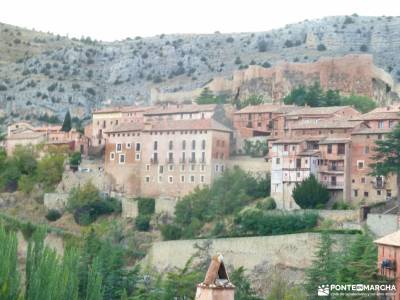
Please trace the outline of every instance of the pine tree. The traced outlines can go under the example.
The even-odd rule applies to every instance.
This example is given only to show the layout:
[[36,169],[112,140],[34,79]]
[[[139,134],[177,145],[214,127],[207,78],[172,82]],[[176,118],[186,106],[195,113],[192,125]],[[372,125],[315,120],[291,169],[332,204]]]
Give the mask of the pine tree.
[[316,296],[318,286],[323,285],[331,284],[335,283],[337,266],[336,263],[336,255],[333,251],[333,246],[334,242],[328,232],[324,232],[321,237],[311,268],[306,271],[306,289],[310,297]]
[[65,116],[64,121],[62,126],[61,131],[68,132],[72,129],[72,125],[71,116],[69,111],[68,110]]

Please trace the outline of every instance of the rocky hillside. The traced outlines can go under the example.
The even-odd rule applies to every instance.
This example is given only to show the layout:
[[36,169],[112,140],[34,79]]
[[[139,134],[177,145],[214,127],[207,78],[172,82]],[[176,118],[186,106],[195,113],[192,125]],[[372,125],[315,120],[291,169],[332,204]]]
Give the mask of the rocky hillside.
[[354,15],[350,16],[330,17],[288,25],[284,28],[263,32],[253,33],[194,35],[161,35],[149,38],[138,37],[110,43],[93,41],[89,39],[78,40],[24,29],[0,23],[0,109],[13,118],[35,119],[44,113],[63,115],[68,108],[75,115],[82,117],[88,113],[92,107],[113,103],[119,104],[130,103],[145,103],[150,101],[150,91],[156,89],[163,93],[188,91],[204,86],[216,77],[231,78],[234,70],[245,69],[250,65],[258,65],[268,67],[285,62],[313,62],[324,56],[336,57],[348,54],[369,53],[373,55],[374,63],[391,74],[396,81],[400,80],[400,58],[397,54],[400,47],[400,17],[362,17]]

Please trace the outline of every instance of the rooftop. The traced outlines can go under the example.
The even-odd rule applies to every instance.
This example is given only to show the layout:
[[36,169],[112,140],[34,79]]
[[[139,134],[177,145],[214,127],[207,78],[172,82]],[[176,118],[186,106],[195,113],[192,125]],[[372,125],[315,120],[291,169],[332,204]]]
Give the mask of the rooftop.
[[353,108],[350,106],[331,106],[329,107],[305,107],[300,109],[294,110],[288,113],[287,116],[307,115],[316,115],[333,114],[341,110],[348,108]]
[[388,128],[361,128],[357,130],[356,130],[351,133],[353,135],[358,135],[375,134],[384,134],[389,133],[394,129]]
[[164,120],[148,123],[152,126],[147,127],[145,124],[145,131],[159,131],[180,130],[215,130],[220,131],[231,132],[231,130],[227,127],[213,119],[196,119],[194,120]]
[[363,122],[359,121],[355,121],[347,119],[340,118],[336,118],[334,119],[328,119],[309,121],[311,120],[305,120],[293,125],[292,130],[307,129],[321,129],[348,128],[353,128],[358,126]]
[[154,107],[146,112],[144,115],[148,116],[155,115],[176,114],[183,113],[192,113],[214,111],[217,105],[215,104],[200,105],[196,104],[169,104],[171,105],[166,105],[158,106]]
[[400,247],[400,231],[396,231],[396,232],[389,234],[385,236],[374,241],[374,243],[379,244],[393,246]]
[[93,111],[93,114],[106,113],[125,112],[143,112],[153,108],[153,106],[118,106],[114,107],[109,107],[97,109]]
[[106,133],[113,132],[122,132],[135,131],[139,131],[143,130],[144,126],[144,124],[142,123],[131,122],[127,122],[125,123],[124,123],[119,124],[121,125],[115,126],[109,130],[105,131]]
[[399,120],[400,118],[399,112],[397,111],[384,111],[380,112],[371,112],[355,117],[354,120],[387,120],[385,119]]
[[275,104],[267,103],[269,104],[251,105],[246,107],[236,112],[235,114],[260,113],[266,113],[270,112],[279,113],[285,113],[289,111],[293,110],[297,108],[296,106]]

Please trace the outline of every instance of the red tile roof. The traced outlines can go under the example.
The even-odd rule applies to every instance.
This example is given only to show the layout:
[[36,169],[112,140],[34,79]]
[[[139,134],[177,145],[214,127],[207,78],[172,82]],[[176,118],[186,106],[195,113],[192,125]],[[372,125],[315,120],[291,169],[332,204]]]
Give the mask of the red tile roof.
[[288,113],[287,116],[307,115],[315,115],[334,114],[338,112],[343,109],[352,108],[351,106],[332,106],[330,107],[304,107],[300,109],[295,110]]
[[149,123],[150,126],[145,125],[144,131],[159,131],[180,130],[212,130],[230,132],[232,130],[213,119],[196,119],[194,120],[163,120]]
[[382,112],[371,112],[355,117],[354,120],[395,120],[399,120],[400,118],[399,112],[394,112],[396,111],[388,112],[384,111]]
[[349,128],[353,128],[358,126],[363,122],[359,121],[351,121],[347,119],[340,119],[342,118],[336,119],[337,118],[333,119],[327,119],[311,121],[308,120],[299,122],[299,123],[293,125],[291,129],[293,130],[312,129],[329,129],[342,128],[344,129]]
[[259,113],[266,113],[270,112],[279,113],[285,113],[285,112],[293,110],[297,108],[296,106],[288,105],[272,104],[268,103],[270,104],[251,105],[244,108],[236,112],[235,114]]
[[214,111],[217,105],[215,104],[200,105],[196,104],[179,104],[173,105],[175,104],[171,104],[169,105],[161,106],[157,106],[146,112],[145,113],[144,115],[148,116],[155,115],[176,114],[183,113],[188,113],[205,112]]

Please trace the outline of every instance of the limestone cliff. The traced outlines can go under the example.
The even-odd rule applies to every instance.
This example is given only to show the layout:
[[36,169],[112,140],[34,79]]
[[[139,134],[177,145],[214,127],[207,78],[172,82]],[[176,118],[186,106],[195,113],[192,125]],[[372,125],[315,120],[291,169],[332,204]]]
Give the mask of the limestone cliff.
[[[373,59],[372,55],[364,54],[357,55],[353,54],[342,57],[328,58],[322,58],[316,62],[308,63],[281,63],[269,68],[255,65],[243,70],[234,71],[230,78],[222,77],[217,77],[205,86],[217,94],[226,94],[243,99],[253,94],[262,94],[266,99],[270,99],[274,102],[278,102],[294,88],[300,85],[308,86],[318,81],[324,89],[340,90],[344,95],[353,93],[368,96],[374,99],[381,104],[387,104],[398,99],[397,91],[398,87],[390,75],[382,69],[374,65]],[[152,91],[152,101],[186,101],[194,98],[198,96],[202,89],[201,87],[192,91],[169,93],[161,93],[155,90]]]

